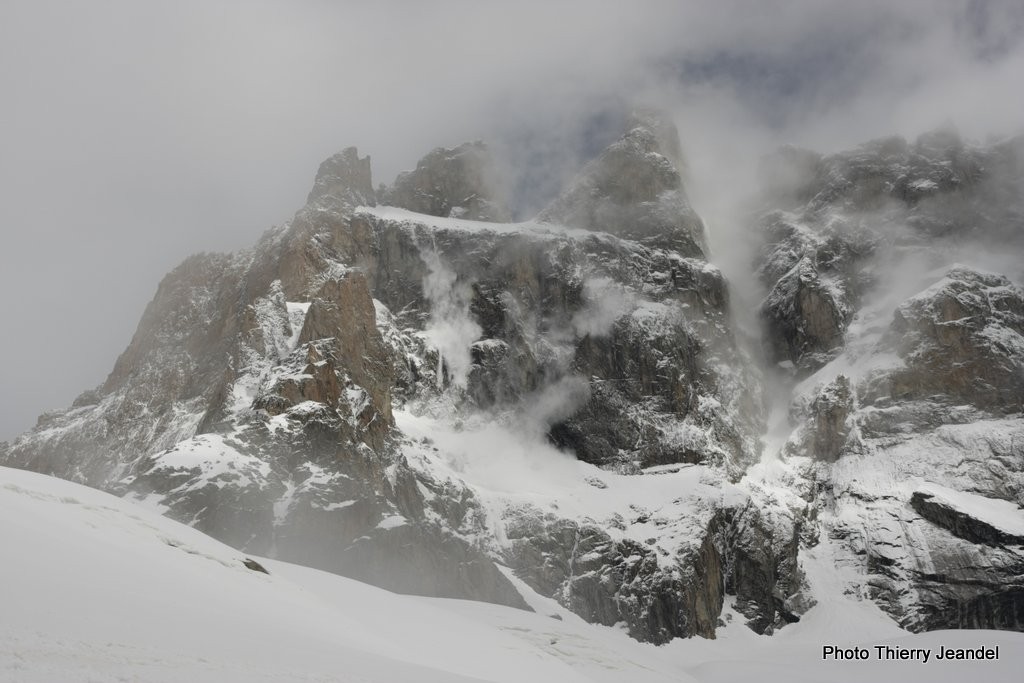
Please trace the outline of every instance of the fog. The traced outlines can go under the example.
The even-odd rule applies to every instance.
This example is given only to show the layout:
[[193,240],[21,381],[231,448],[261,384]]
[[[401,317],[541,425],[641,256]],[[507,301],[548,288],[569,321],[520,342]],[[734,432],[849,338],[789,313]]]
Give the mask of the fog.
[[478,138],[491,142],[505,164],[520,217],[538,209],[576,168],[620,132],[617,127],[633,104],[661,106],[672,113],[681,131],[690,199],[708,223],[713,260],[739,285],[751,270],[740,237],[760,155],[786,142],[829,153],[887,133],[911,136],[949,122],[974,140],[1017,133],[1024,124],[1024,8],[1019,1],[924,0],[841,2],[785,2],[495,3],[198,2],[5,0],[0,6],[0,192],[3,388],[0,440],[30,428],[39,412],[67,406],[74,396],[104,380],[164,273],[192,252],[249,247],[266,228],[286,221],[302,205],[320,160],[350,144],[373,157],[374,182],[388,182],[432,148]]

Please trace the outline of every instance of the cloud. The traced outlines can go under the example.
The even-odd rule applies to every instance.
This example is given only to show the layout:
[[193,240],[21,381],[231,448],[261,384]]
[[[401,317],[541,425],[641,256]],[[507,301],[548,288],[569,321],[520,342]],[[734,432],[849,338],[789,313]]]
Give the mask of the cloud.
[[782,141],[831,151],[889,132],[912,134],[949,120],[970,136],[1016,132],[1022,119],[1023,10],[1019,2],[978,0],[693,2],[362,3],[182,0],[178,2],[7,0],[0,7],[0,87],[5,105],[0,120],[0,217],[4,238],[0,266],[4,327],[2,385],[19,398],[0,420],[0,439],[24,430],[39,411],[64,405],[80,390],[100,382],[127,340],[162,274],[190,252],[248,247],[267,226],[285,221],[302,204],[319,161],[351,143],[373,157],[375,180],[387,182],[431,148],[477,138],[491,140],[506,165],[521,213],[540,206],[581,161],[616,135],[625,111],[634,101],[666,106],[676,114],[688,158],[690,195],[711,226],[715,256],[730,271],[741,213],[737,200],[752,184],[751,160]]

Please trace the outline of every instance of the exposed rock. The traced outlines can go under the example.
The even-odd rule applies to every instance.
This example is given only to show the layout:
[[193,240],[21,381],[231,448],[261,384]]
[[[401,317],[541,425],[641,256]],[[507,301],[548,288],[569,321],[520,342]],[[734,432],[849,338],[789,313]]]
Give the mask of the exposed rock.
[[434,216],[462,218],[472,220],[501,222],[511,220],[511,214],[501,198],[500,184],[494,162],[487,147],[483,142],[475,141],[450,149],[436,148],[419,161],[415,170],[401,173],[382,197],[383,203]]
[[255,571],[266,574],[270,573],[260,564],[254,560],[250,558],[245,558],[243,565],[250,570]]
[[[759,633],[769,633],[777,627],[798,619],[792,599],[800,590],[802,578],[796,564],[798,541],[792,527],[778,526],[749,504],[736,508],[728,507],[714,511],[704,509],[692,520],[654,520],[655,525],[664,524],[669,528],[687,523],[694,532],[676,554],[669,553],[653,539],[647,543],[612,538],[619,524],[629,527],[627,519],[600,524],[590,520],[576,521],[524,510],[510,519],[506,529],[511,545],[504,557],[517,574],[542,594],[554,598],[588,620],[608,625],[625,622],[632,636],[661,644],[675,637],[713,636],[726,593],[736,596],[736,605],[750,618],[749,625]],[[643,513],[631,523],[647,525],[653,520]]]
[[845,376],[841,375],[818,393],[811,405],[810,430],[810,441],[808,445],[812,457],[829,462],[834,462],[842,452],[852,429],[851,413],[854,409],[854,401],[849,381]]
[[893,372],[889,380],[893,398],[910,399],[941,395],[952,401],[966,401],[983,408],[1000,412],[1020,412],[1024,407],[1024,292],[1004,277],[984,274],[962,267],[951,269],[944,279],[904,303],[897,310],[887,338],[906,364],[904,369]]
[[[915,490],[911,498],[911,506],[924,518],[950,531],[955,535],[971,542],[993,545],[1024,545],[1024,536],[1007,532],[948,503],[928,492]],[[1024,509],[1020,509],[1020,514],[1024,520]]]
[[667,119],[649,112],[632,120],[634,127],[585,167],[577,179],[539,215],[539,220],[609,233],[653,247],[671,249],[684,256],[703,258],[706,248],[703,223],[689,205],[683,189],[678,165],[681,160],[674,125]]
[[810,258],[805,257],[775,284],[762,306],[762,315],[768,325],[768,338],[772,345],[772,357],[776,360],[793,360],[806,369],[817,369],[831,358],[829,352],[842,345],[843,335],[851,315],[842,282],[821,276]]
[[898,137],[883,138],[866,143],[855,150],[822,158],[818,172],[810,181],[810,187],[801,191],[811,195],[810,205],[814,211],[837,206],[852,210],[876,209],[884,205],[885,200],[892,199],[913,205],[925,197],[954,191],[972,185],[981,179],[983,172],[982,155],[977,150],[967,148],[956,132],[951,130],[940,130],[922,135],[913,145]]
[[313,187],[307,199],[307,203],[311,204],[316,202],[338,204],[353,207],[361,205],[374,205],[375,196],[372,183],[370,157],[359,159],[356,147],[349,147],[326,160],[320,165]]
[[[926,562],[920,562],[912,575],[912,584],[918,592],[920,603],[911,613],[909,625],[917,629],[952,628],[994,628],[1020,630],[1024,627],[1021,608],[1024,603],[1024,553],[1020,546],[1021,538],[1018,534],[1007,533],[989,521],[976,517],[928,491],[915,491],[911,498],[911,507],[926,519],[930,529],[920,529],[918,536],[927,542],[930,551]],[[1014,505],[1003,502],[1008,508]]]
[[[1024,589],[1021,585],[992,583],[983,587],[972,585],[971,579],[961,583],[953,576],[946,574],[931,575],[935,579],[931,584],[935,590],[933,595],[922,599],[927,616],[916,626],[922,630],[949,629],[995,629],[1019,631],[1024,629],[1024,621],[1020,616],[1024,607]],[[1019,565],[1014,574],[1020,576]]]
[[808,608],[802,601],[803,578],[798,561],[800,524],[778,518],[753,503],[740,509],[730,510],[724,527],[726,535],[722,545],[726,549],[725,568],[725,589],[737,598],[735,606],[747,619],[747,625],[757,633],[770,634],[789,623],[799,621],[799,614]]
[[349,271],[338,277],[327,279],[314,294],[298,338],[298,345],[321,339],[335,339],[337,349],[337,361],[351,376],[353,381],[368,393],[375,416],[366,416],[367,420],[381,419],[386,427],[392,426],[390,390],[394,382],[391,364],[376,324],[376,310],[364,275],[357,271]]
[[713,636],[724,597],[723,572],[720,555],[714,543],[712,530],[708,529],[702,541],[670,567],[663,567],[654,549],[627,540],[615,541],[597,524],[580,524],[567,520],[529,518],[531,523],[508,528],[513,545],[507,557],[519,575],[546,596],[553,597],[587,620],[609,626],[624,622],[635,638],[663,644],[675,637]]

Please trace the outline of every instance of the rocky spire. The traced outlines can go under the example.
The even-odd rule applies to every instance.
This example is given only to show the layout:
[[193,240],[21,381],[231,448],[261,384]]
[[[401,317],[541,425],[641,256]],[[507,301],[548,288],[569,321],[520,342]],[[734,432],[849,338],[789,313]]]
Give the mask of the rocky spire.
[[338,203],[352,207],[362,205],[375,205],[375,197],[372,183],[370,157],[359,158],[356,147],[348,147],[321,163],[312,189],[307,198],[307,204],[317,201]]

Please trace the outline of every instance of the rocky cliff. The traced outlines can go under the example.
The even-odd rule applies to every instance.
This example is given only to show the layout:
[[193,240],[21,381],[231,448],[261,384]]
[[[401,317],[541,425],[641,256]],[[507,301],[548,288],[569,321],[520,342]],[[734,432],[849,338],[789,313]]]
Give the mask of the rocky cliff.
[[932,258],[1021,224],[1007,176],[1019,170],[1018,142],[982,150],[938,134],[911,144],[889,139],[834,158],[790,149],[777,154],[769,207],[754,228],[763,243],[757,267],[764,285],[765,351],[792,388],[790,435],[779,455],[763,447],[772,400],[758,360],[736,334],[727,281],[708,260],[703,224],[685,197],[678,135],[667,119],[645,111],[534,220],[511,224],[485,145],[435,150],[391,186],[373,190],[369,160],[350,148],[322,163],[307,202],[288,225],[267,232],[249,252],[193,256],[166,277],[107,381],[0,451],[4,463],[68,478],[134,498],[246,551],[304,563],[403,592],[484,600],[526,608],[516,580],[601,625],[622,625],[637,638],[659,642],[692,634],[713,637],[726,599],[762,634],[798,619],[816,593],[804,572],[812,558],[828,557],[853,591],[861,591],[913,628],[965,625],[1020,628],[1022,586],[1017,505],[1024,489],[1021,404],[1024,298],[1012,279],[963,266],[889,283],[899,258]]
[[[769,292],[762,307],[770,353],[794,384],[789,412],[794,430],[783,450],[782,468],[800,489],[815,523],[806,544],[841,568],[847,590],[873,598],[905,627],[916,629],[976,627],[1022,629],[1024,549],[1014,535],[1024,524],[1024,405],[1024,296],[1020,256],[1024,253],[1024,217],[1020,193],[1024,147],[1020,138],[985,148],[966,143],[950,130],[926,134],[912,144],[898,138],[874,141],[850,152],[824,157],[789,149],[772,159],[788,182],[782,206],[763,215],[759,271]],[[1005,268],[1006,275],[987,272],[986,268]]]

